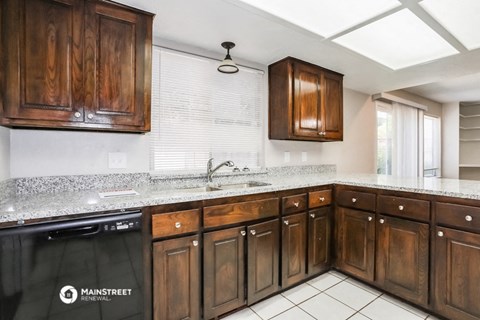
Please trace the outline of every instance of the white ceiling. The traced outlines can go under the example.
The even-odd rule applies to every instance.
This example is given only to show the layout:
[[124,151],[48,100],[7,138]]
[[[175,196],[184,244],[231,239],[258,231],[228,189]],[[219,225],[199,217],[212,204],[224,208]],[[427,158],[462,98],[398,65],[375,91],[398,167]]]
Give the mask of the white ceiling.
[[[218,59],[224,58],[225,50],[219,45],[225,41],[233,41],[237,46],[230,51],[232,58],[263,65],[267,65],[288,56],[296,57],[344,74],[344,87],[371,94],[405,88],[409,91],[439,102],[464,101],[480,101],[480,49],[469,50],[438,21],[448,21],[445,17],[439,18],[439,13],[435,11],[435,18],[428,13],[418,0],[399,0],[401,5],[388,10],[353,27],[348,28],[329,38],[325,38],[278,17],[238,0],[116,0],[119,2],[157,14],[154,21],[154,43],[159,45],[172,43],[183,44],[200,51],[211,52]],[[446,41],[452,47],[456,49],[459,53],[409,67],[393,70],[332,41],[406,8],[412,12]],[[445,2],[458,3],[458,0],[441,0]],[[378,38],[378,45],[382,46],[382,39]],[[464,23],[469,23],[470,19],[465,19]],[[299,0],[294,3],[301,5]]]

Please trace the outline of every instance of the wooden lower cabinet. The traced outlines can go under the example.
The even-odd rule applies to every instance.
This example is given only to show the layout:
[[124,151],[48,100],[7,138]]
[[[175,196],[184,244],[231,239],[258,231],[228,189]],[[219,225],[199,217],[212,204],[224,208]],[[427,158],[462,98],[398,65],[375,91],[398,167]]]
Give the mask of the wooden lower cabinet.
[[154,319],[159,320],[200,319],[200,255],[199,236],[195,235],[169,240],[159,241],[153,243],[153,288],[154,300],[153,305]]
[[285,288],[297,283],[305,278],[306,272],[306,212],[295,214],[296,215],[287,216],[282,218],[282,287]]
[[376,271],[376,281],[379,286],[387,291],[412,302],[425,307],[428,305],[429,283],[429,224],[385,216],[381,215],[378,219],[377,228]]
[[337,255],[337,267],[341,270],[351,274],[363,280],[374,281],[375,247],[375,213],[366,212],[342,207],[338,207],[337,210]]
[[204,236],[204,267],[203,271],[204,289],[204,319],[211,319],[245,305],[245,284],[244,280],[245,272],[244,252],[246,228],[242,226],[228,229],[205,233]]
[[308,249],[307,258],[307,272],[308,276],[318,274],[329,269],[331,265],[331,207],[324,207],[319,209],[309,211],[308,222],[307,245]]
[[278,281],[279,257],[279,221],[276,219],[261,223],[205,233],[204,240],[204,319],[211,319],[238,308],[246,304],[251,304],[277,291],[279,286]]
[[434,269],[435,281],[434,308],[436,312],[450,319],[461,320],[476,320],[480,319],[480,305],[479,301],[480,293],[480,234],[466,232],[448,228],[440,227],[436,227]]

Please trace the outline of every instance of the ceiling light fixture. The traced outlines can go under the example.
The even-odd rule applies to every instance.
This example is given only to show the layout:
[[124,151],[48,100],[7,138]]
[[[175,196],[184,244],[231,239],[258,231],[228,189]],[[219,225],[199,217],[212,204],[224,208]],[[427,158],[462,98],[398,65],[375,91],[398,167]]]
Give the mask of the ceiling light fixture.
[[231,73],[235,73],[239,71],[238,67],[232,59],[228,51],[234,47],[235,47],[235,43],[231,42],[224,42],[221,44],[223,48],[227,49],[227,54],[223,61],[220,64],[217,69],[219,72],[231,74]]

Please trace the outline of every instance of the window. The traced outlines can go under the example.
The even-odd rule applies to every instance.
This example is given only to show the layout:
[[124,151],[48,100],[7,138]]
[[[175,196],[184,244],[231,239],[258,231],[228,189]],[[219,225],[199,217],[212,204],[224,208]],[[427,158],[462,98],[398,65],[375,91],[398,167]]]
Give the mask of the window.
[[256,168],[261,166],[263,139],[262,105],[264,93],[263,71],[242,67],[237,74],[223,74],[217,71],[218,61],[194,55],[162,48],[153,47],[152,109],[151,152],[151,169],[157,171],[190,170],[205,170],[207,161],[211,157],[215,158],[215,163],[232,159],[238,167]]
[[441,143],[440,118],[428,115],[425,114],[423,123],[424,125],[424,167],[423,176],[428,177],[439,176],[440,174],[441,153],[440,150]]
[[377,174],[385,174],[392,175],[392,145],[393,141],[392,114],[392,110],[390,105],[382,104],[377,104]]

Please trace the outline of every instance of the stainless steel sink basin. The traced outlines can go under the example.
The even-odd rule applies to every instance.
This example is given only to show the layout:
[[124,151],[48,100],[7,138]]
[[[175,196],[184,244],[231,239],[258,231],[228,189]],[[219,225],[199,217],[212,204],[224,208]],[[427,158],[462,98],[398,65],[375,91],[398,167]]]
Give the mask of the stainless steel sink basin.
[[254,187],[258,187],[271,185],[268,183],[261,182],[255,181],[249,181],[251,182],[240,183],[236,183],[220,185],[216,187],[208,186],[204,186],[188,188],[180,188],[180,190],[187,192],[208,192],[224,190],[239,189],[244,189]]
[[237,183],[220,185],[219,188],[223,190],[226,189],[243,189],[247,188],[256,187],[267,186],[271,184],[267,183],[254,181],[250,181],[250,182],[241,183]]

